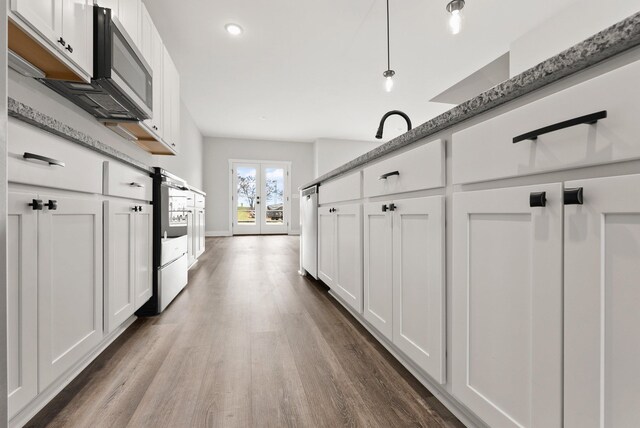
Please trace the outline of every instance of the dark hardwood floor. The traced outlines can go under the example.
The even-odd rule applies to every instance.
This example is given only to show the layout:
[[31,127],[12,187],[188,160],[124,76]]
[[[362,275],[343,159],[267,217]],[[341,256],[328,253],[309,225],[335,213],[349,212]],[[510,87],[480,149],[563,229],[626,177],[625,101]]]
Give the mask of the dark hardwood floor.
[[229,238],[207,238],[207,250],[189,274],[189,284],[161,316],[138,320],[27,425],[35,427],[330,427],[461,427],[461,423],[416,380],[345,310],[327,294],[327,288],[320,283],[298,276],[298,238],[285,236],[249,236]]

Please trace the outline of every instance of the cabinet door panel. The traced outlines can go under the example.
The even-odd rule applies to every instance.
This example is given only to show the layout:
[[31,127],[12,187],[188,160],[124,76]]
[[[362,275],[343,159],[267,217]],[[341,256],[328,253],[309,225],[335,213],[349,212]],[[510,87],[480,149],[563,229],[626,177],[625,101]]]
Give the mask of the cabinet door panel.
[[383,205],[389,205],[387,202],[365,204],[364,212],[364,318],[386,337],[391,341],[393,332],[392,325],[392,301],[393,297],[392,280],[392,267],[393,263],[392,254],[392,216],[390,212],[381,210]]
[[640,415],[638,400],[640,396],[640,341],[637,334],[640,329],[640,289],[638,282],[640,275],[640,175],[587,180],[565,183],[567,188],[584,187],[584,205],[569,205],[565,207],[565,361],[564,370],[565,392],[565,428],[624,427],[637,426]]
[[129,36],[137,47],[139,48],[140,44],[141,10],[141,0],[119,0],[117,17]]
[[444,198],[440,196],[426,198],[412,199],[396,201],[393,222],[393,342],[415,362],[439,383],[445,383],[445,346],[444,251]]
[[57,200],[58,208],[54,211],[46,209],[40,212],[38,224],[39,236],[38,242],[39,330],[39,386],[41,391],[77,362],[99,343],[103,336],[102,313],[102,228],[102,202],[96,199],[84,199],[41,194],[43,200]]
[[7,236],[8,240],[8,290],[7,299],[8,341],[7,345],[8,369],[8,404],[9,418],[11,418],[23,408],[37,395],[38,389],[37,340],[38,335],[37,324],[38,303],[37,298],[37,212],[27,205],[38,196],[34,194],[10,192],[8,198]]
[[152,264],[153,228],[153,205],[143,205],[143,211],[138,213],[134,216],[135,230],[135,238],[134,243],[135,249],[134,253],[135,267],[135,309],[140,308],[152,295]]
[[89,0],[62,0],[63,9],[62,20],[62,35],[66,42],[69,49],[64,50],[65,54],[70,58],[84,71],[91,76],[93,75],[93,7]]
[[353,204],[336,208],[335,218],[336,226],[336,235],[334,285],[332,289],[338,295],[358,313],[362,313],[363,278],[362,273],[362,243],[361,232],[362,228],[361,217],[361,204]]
[[11,10],[23,19],[35,30],[47,39],[57,44],[58,38],[62,36],[62,9],[61,4],[62,0],[10,0]]
[[105,332],[111,332],[133,314],[135,309],[135,291],[134,226],[134,203],[106,201],[105,206],[105,273]]
[[197,230],[195,226],[195,219],[196,217],[194,209],[190,209],[187,213],[187,249],[188,263],[190,267],[196,259],[196,234]]
[[330,207],[320,207],[318,210],[318,274],[320,279],[329,287],[333,287],[335,264],[335,216],[329,212]]
[[[490,426],[513,427],[559,427],[562,423],[562,200],[562,188],[559,183],[536,186],[454,194],[453,207],[453,394]],[[530,192],[543,192],[547,195],[546,207],[529,208]]]

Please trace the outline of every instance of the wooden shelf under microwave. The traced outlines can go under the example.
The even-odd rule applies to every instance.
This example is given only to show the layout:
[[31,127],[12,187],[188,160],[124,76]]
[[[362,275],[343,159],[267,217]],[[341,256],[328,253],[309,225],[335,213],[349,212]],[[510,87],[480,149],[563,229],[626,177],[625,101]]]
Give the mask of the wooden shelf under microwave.
[[172,156],[176,154],[169,146],[160,140],[146,129],[145,127],[138,122],[120,122],[116,123],[112,122],[106,122],[103,124],[123,137],[133,142],[146,151],[154,155],[167,155]]

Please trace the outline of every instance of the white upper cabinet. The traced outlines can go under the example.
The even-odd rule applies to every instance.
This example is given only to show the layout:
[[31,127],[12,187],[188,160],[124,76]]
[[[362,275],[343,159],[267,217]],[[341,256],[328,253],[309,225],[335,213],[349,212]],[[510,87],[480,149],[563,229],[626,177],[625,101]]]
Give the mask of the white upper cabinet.
[[75,66],[75,71],[79,71],[83,79],[89,81],[93,74],[93,0],[12,0],[10,6],[13,17],[17,18],[19,25],[26,24],[30,31],[35,32],[47,42],[49,50],[64,62],[69,61]]
[[565,190],[583,188],[583,205],[565,205],[565,263],[564,402],[565,428],[608,428],[637,426],[640,419],[639,399],[640,395],[640,341],[637,336],[640,329],[640,193],[640,175],[584,180],[565,183]]
[[[454,395],[491,427],[562,427],[562,318],[563,272],[562,259],[563,197],[561,184],[542,184],[537,186],[459,193],[453,195],[453,249],[452,386]],[[546,207],[530,207],[530,195],[535,192],[546,192]]]
[[151,18],[145,5],[143,4],[141,10],[141,34],[140,41],[142,54],[152,69],[153,75],[153,117],[145,121],[148,128],[159,138],[163,138],[164,122],[163,95],[164,97],[164,46],[158,31]]
[[142,18],[142,4],[141,0],[119,0],[117,17],[131,39],[138,48],[140,48],[140,42]]
[[163,102],[162,112],[163,116],[163,128],[164,126],[163,136],[166,143],[172,147],[174,151],[179,151],[180,127],[180,80],[178,72],[174,63],[166,49],[164,49],[163,56],[163,92],[162,96]]
[[38,33],[45,38],[54,43],[58,43],[58,41],[62,36],[62,4],[63,0],[11,0],[10,5],[11,11],[25,21]]
[[84,70],[93,75],[93,17],[92,0],[63,0],[62,25],[62,34],[66,44],[63,48],[66,54]]
[[147,9],[143,3],[141,7],[140,40],[140,50],[144,58],[148,64],[152,64],[153,34],[155,26]]
[[8,411],[10,419],[29,403],[38,393],[38,337],[37,314],[38,310],[37,297],[37,239],[37,211],[27,204],[38,198],[36,194],[10,192],[8,198],[7,232],[8,236],[8,286],[7,299],[8,341],[7,345],[8,391]]

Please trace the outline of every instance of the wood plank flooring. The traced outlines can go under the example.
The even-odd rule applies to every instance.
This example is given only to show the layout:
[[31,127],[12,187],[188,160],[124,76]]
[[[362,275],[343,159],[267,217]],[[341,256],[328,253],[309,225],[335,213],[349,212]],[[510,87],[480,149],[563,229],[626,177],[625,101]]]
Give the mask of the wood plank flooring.
[[138,320],[27,425],[31,427],[386,427],[459,427],[464,426],[416,380],[343,308],[329,296],[324,284],[298,276],[298,238],[286,236],[246,236],[230,238],[208,238],[206,252],[189,274],[189,284],[161,316]]

